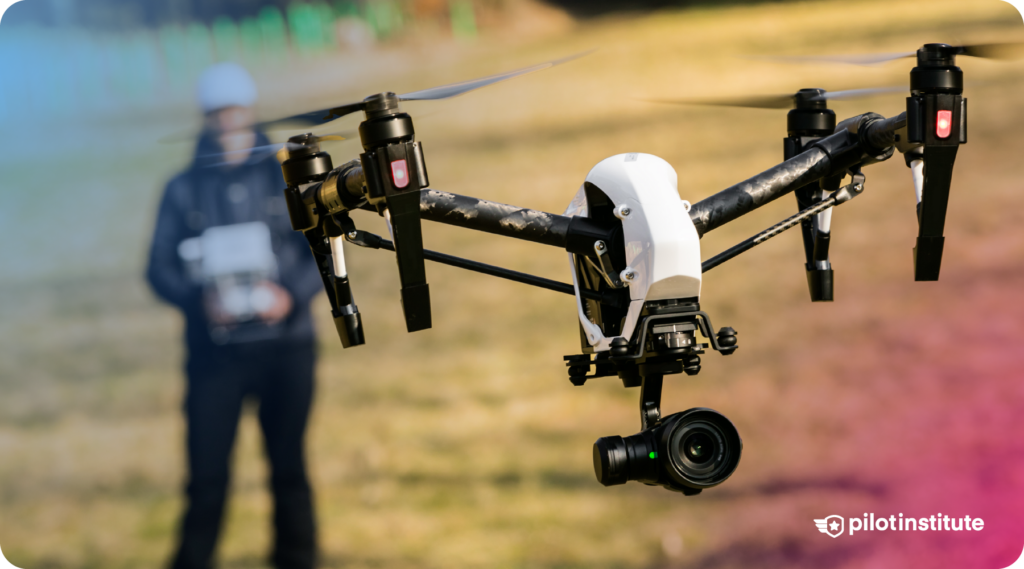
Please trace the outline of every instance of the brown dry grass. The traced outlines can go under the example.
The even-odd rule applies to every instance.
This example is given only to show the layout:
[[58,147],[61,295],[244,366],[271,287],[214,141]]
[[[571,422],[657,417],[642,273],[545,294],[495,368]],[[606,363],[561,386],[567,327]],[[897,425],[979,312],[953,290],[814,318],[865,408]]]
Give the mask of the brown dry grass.
[[[965,424],[1012,433],[1024,394],[1014,381],[1021,363],[1024,195],[1019,192],[1020,63],[964,62],[971,79],[971,142],[962,149],[955,180],[942,282],[933,286],[910,283],[913,207],[909,176],[900,159],[870,169],[867,194],[836,212],[837,297],[832,306],[807,303],[797,234],[787,234],[706,275],[703,304],[717,324],[739,329],[742,348],[731,358],[708,355],[701,376],[669,380],[663,406],[670,412],[698,405],[719,409],[735,421],[746,441],[743,463],[728,484],[690,499],[634,484],[605,490],[593,480],[589,446],[597,437],[636,431],[636,393],[610,378],[576,389],[567,381],[560,357],[579,349],[571,298],[438,266],[429,267],[435,329],[410,335],[402,328],[394,263],[387,253],[353,250],[349,260],[369,345],[342,352],[318,303],[322,340],[319,389],[309,440],[326,567],[963,567],[975,561],[946,550],[895,543],[822,543],[808,520],[835,511],[860,512],[909,495],[930,506],[952,494],[994,503],[1020,494],[1020,476],[984,478],[945,455],[949,448],[984,461],[1008,443],[999,437],[981,442]],[[346,84],[329,79],[296,107],[387,86],[400,92],[601,47],[589,58],[433,107],[411,105],[436,188],[551,211],[561,211],[591,166],[611,154],[639,151],[661,155],[678,169],[682,197],[695,201],[779,161],[783,113],[656,106],[639,98],[785,91],[810,85],[837,88],[904,83],[908,64],[868,68],[779,64],[739,58],[744,55],[906,50],[927,41],[1020,38],[1020,17],[1003,2],[905,1],[856,0],[673,12],[593,21],[546,39],[485,39],[470,46],[397,46],[377,53],[360,66],[346,62]],[[0,542],[11,561],[28,569],[67,567],[158,567],[170,552],[182,478],[178,316],[153,301],[135,274],[4,285],[0,331]],[[221,550],[223,567],[261,567],[268,540],[268,501],[256,422],[246,417],[238,443],[232,501]],[[559,279],[568,278],[564,253],[444,227],[428,228],[428,247]],[[126,272],[138,269],[158,182],[177,166],[153,152],[117,178],[96,166],[90,183],[152,190],[130,198],[132,242],[117,234]],[[704,238],[705,257],[791,213],[790,198]],[[901,96],[834,105],[841,116],[869,109],[889,116],[900,111]],[[104,244],[106,223],[80,219]],[[990,544],[985,562],[1018,545]],[[381,221],[365,215],[356,224],[380,233]],[[353,146],[338,145],[335,156],[354,153]]]

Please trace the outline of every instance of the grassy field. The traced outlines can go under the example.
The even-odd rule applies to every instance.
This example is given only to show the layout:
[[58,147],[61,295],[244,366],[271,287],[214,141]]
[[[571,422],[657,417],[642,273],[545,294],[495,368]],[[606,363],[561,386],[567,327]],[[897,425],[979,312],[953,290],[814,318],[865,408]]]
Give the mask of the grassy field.
[[[835,212],[836,303],[808,303],[798,234],[787,233],[705,276],[702,304],[717,325],[737,328],[741,348],[730,358],[708,355],[701,375],[667,380],[663,410],[714,407],[734,420],[746,444],[740,468],[725,485],[691,499],[635,484],[605,489],[593,479],[590,444],[600,436],[637,431],[637,394],[610,377],[576,389],[567,380],[561,358],[580,349],[571,297],[429,265],[435,328],[410,335],[403,330],[394,260],[383,251],[350,250],[348,262],[367,331],[368,345],[344,352],[334,336],[323,297],[315,305],[321,337],[318,392],[308,443],[326,567],[722,568],[1004,567],[1018,555],[1024,511],[1024,381],[1024,193],[1021,189],[1022,64],[963,59],[971,110],[970,141],[958,155],[941,282],[912,283],[911,249],[916,231],[911,178],[900,157],[869,169],[866,194]],[[384,88],[401,92],[523,66],[599,47],[586,58],[449,102],[411,104],[435,188],[555,212],[562,211],[592,165],[612,154],[649,151],[676,166],[683,198],[696,201],[779,162],[785,133],[784,112],[664,106],[643,99],[785,92],[804,87],[849,88],[905,84],[910,60],[872,68],[773,63],[755,55],[908,51],[928,41],[975,42],[1022,38],[1020,16],[1004,1],[850,0],[667,12],[590,20],[541,36],[485,38],[471,45],[394,45],[351,61],[343,56],[317,63],[345,70],[344,79],[328,74],[307,95],[289,96],[284,79],[262,78],[266,114],[343,100]],[[189,149],[143,143],[182,125],[184,110],[141,126],[133,117],[97,130],[100,144],[64,151],[59,169],[31,156],[3,164],[0,301],[0,546],[13,564],[26,569],[159,567],[171,552],[184,473],[180,317],[154,300],[139,276],[162,181],[185,164]],[[250,412],[240,429],[229,514],[220,551],[221,567],[265,568],[270,506],[258,427]],[[854,517],[864,511],[925,516],[937,511],[986,517],[989,531],[977,536],[859,536],[833,541],[817,533],[810,519],[836,513]],[[570,278],[564,252],[446,227],[426,228],[427,247],[562,280]],[[702,240],[705,259],[794,211],[787,197]],[[904,94],[833,105],[840,117],[870,110],[889,116],[901,111]],[[337,163],[358,152],[354,143],[331,146]],[[380,234],[383,222],[366,214],[355,223]]]

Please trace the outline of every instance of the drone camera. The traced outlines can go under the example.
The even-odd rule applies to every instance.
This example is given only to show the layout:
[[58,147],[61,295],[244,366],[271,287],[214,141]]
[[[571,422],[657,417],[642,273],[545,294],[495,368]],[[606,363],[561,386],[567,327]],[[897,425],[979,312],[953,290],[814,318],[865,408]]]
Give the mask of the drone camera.
[[651,485],[659,485],[671,490],[691,495],[724,482],[737,469],[742,449],[742,442],[734,425],[723,415],[710,409],[696,408],[662,418],[654,427],[628,437],[611,436],[598,439],[593,446],[594,469],[598,481],[605,486],[620,485],[632,480]]

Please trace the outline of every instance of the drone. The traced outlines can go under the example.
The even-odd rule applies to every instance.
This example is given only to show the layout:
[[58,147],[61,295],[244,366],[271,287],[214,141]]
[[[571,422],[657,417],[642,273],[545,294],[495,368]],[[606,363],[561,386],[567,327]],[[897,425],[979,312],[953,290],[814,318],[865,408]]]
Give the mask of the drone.
[[[490,77],[400,95],[385,91],[359,101],[264,123],[263,128],[296,122],[317,126],[359,111],[365,115],[358,129],[363,151],[358,158],[336,167],[314,134],[293,135],[277,154],[287,187],[284,191],[293,228],[304,234],[319,268],[339,338],[345,348],[365,344],[362,319],[352,294],[343,243],[396,253],[403,313],[408,332],[429,329],[433,321],[424,261],[432,261],[575,296],[582,353],[564,356],[571,384],[581,386],[595,378],[618,376],[626,388],[639,387],[641,430],[635,435],[601,437],[592,448],[597,480],[606,487],[635,481],[692,496],[724,482],[738,467],[743,443],[733,423],[716,411],[701,407],[663,416],[661,398],[664,377],[676,374],[697,375],[708,349],[727,356],[738,350],[737,332],[730,327],[716,328],[700,306],[702,274],[788,229],[801,225],[811,301],[833,301],[833,270],[829,256],[831,210],[864,193],[864,167],[890,159],[899,150],[911,170],[917,198],[918,235],[913,257],[915,281],[938,281],[944,244],[943,230],[955,159],[960,145],[967,143],[967,101],[963,96],[963,71],[955,65],[957,55],[986,56],[994,45],[956,46],[935,43],[896,57],[916,56],[905,111],[891,118],[868,112],[838,122],[827,101],[872,91],[829,93],[820,89],[803,89],[792,95],[711,104],[789,108],[783,162],[694,204],[680,198],[675,170],[666,160],[645,153],[613,155],[594,166],[561,215],[449,193],[430,187],[422,143],[416,140],[412,117],[401,109],[401,102],[450,98],[493,83],[563,63],[569,58]],[[566,251],[573,282],[565,283],[424,249],[421,226],[425,220],[547,245]],[[791,192],[796,195],[798,213],[702,262],[699,242],[703,235]],[[359,210],[376,213],[386,220],[391,240],[356,228],[351,214]]]

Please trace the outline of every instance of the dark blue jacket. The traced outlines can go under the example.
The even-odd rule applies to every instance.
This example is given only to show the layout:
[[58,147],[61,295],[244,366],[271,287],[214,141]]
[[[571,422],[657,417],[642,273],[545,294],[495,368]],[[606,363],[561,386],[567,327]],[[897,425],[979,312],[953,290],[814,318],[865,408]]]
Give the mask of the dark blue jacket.
[[[183,312],[186,319],[186,344],[192,356],[214,349],[202,303],[202,288],[190,278],[178,253],[179,242],[197,236],[210,227],[262,220],[270,228],[273,248],[277,258],[280,283],[293,297],[293,310],[279,328],[275,339],[263,342],[313,343],[314,335],[309,309],[310,300],[322,289],[322,282],[305,238],[291,228],[283,192],[285,187],[279,163],[270,156],[253,154],[248,161],[235,167],[206,166],[224,158],[209,158],[220,150],[212,139],[204,134],[197,143],[195,159],[189,169],[173,178],[167,185],[160,204],[148,262],[147,279],[157,295]],[[265,136],[258,133],[256,146],[270,144]]]

